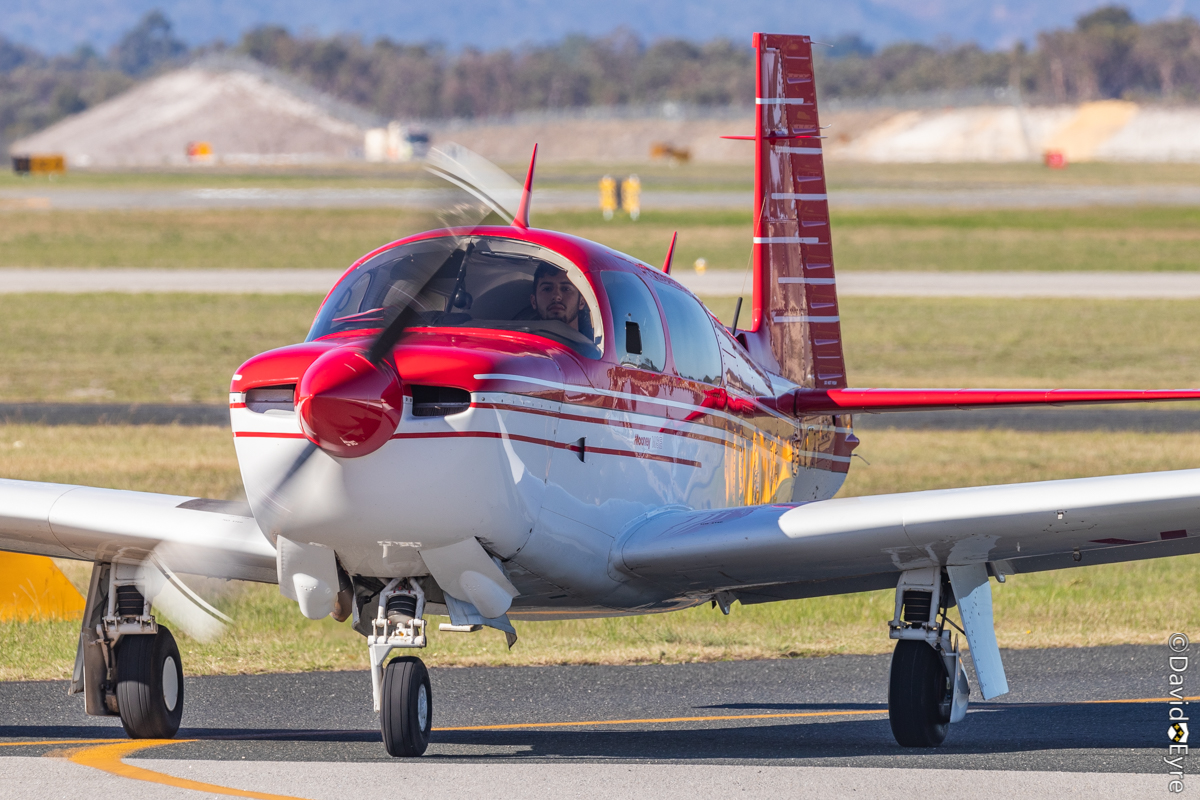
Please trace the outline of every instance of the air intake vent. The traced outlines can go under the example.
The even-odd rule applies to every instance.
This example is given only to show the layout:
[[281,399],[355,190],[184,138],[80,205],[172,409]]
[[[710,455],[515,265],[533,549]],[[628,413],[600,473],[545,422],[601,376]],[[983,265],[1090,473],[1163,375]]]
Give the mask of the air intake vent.
[[255,413],[264,413],[270,410],[294,411],[294,404],[295,384],[287,385],[260,387],[248,390],[246,394],[246,407]]
[[470,393],[464,390],[452,387],[426,386],[413,385],[412,389],[413,401],[413,415],[417,417],[442,417],[466,411],[470,406]]

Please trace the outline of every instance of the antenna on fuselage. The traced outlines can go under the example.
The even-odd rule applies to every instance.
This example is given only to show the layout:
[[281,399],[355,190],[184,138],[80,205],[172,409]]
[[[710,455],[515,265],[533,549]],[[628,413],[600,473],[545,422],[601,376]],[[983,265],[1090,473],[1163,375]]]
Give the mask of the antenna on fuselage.
[[665,274],[669,274],[672,266],[673,256],[677,238],[677,231],[675,231],[672,236],[662,270]]
[[739,296],[736,301],[731,327],[728,328],[731,334],[736,337],[738,321],[743,302],[743,298]]
[[513,226],[524,229],[529,227],[529,214],[538,145],[535,143],[533,149],[523,189],[517,211],[512,222]]

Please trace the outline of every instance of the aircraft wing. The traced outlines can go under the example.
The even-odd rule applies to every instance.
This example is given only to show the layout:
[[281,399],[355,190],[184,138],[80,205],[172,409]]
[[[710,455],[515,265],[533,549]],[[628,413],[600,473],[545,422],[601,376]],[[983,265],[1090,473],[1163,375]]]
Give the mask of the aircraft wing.
[[85,560],[109,560],[122,555],[137,561],[156,551],[169,554],[170,567],[177,572],[274,583],[277,579],[275,549],[260,530],[246,504],[190,497],[45,483],[0,479],[0,550]]
[[731,591],[746,603],[895,587],[900,572],[930,566],[987,564],[990,574],[1011,574],[1200,552],[1200,469],[834,499],[798,505],[770,505],[718,510],[665,510],[648,515],[625,532],[615,554],[616,568],[662,589],[669,597]]

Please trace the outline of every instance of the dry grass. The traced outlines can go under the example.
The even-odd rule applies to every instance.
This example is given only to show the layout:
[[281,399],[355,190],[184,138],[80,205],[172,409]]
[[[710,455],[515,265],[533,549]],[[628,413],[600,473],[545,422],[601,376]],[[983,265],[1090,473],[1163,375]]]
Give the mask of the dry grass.
[[203,426],[53,426],[0,424],[0,478],[83,485],[223,499],[242,497],[242,486],[230,431],[224,428]]
[[0,267],[55,267],[88,268],[125,267],[169,269],[244,268],[346,268],[363,254],[395,239],[436,226],[433,216],[397,209],[210,209],[206,210],[118,211],[17,211],[0,213]]
[[263,351],[303,340],[321,299],[316,296],[282,296],[162,294],[156,295],[90,294],[82,295],[10,295],[1,297],[0,336],[6,345],[0,353],[0,399],[27,401],[105,402],[226,402],[230,377],[244,360]]
[[[469,635],[432,633],[431,647],[421,655],[432,665],[646,663],[886,652],[890,647],[884,623],[891,616],[891,591],[736,607],[729,618],[705,607],[670,614],[622,619],[517,623],[522,639],[510,653],[499,633],[489,630]],[[871,464],[855,464],[844,492],[850,495],[1191,467],[1200,462],[1200,434],[1022,433],[1008,431],[924,432],[884,430],[865,434],[861,449]],[[1161,642],[1169,632],[1200,630],[1200,603],[1194,602],[1200,579],[1200,555],[1160,561],[1076,568],[1065,572],[1015,576],[994,589],[998,636],[1003,647],[1048,647]],[[51,428],[0,426],[0,476],[215,496],[235,495],[238,478],[228,431],[206,428]],[[186,669],[193,674],[364,668],[366,664],[364,641],[346,625],[308,622],[273,586],[235,584],[221,593],[219,602],[239,621],[226,637],[207,645],[180,636]],[[67,677],[73,660],[77,622],[0,625],[0,680]],[[77,586],[87,580],[86,565],[67,568]]]

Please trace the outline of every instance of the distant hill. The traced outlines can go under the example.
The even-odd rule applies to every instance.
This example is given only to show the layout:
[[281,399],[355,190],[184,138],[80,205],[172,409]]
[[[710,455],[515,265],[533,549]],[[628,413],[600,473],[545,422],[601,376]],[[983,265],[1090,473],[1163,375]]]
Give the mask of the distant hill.
[[[439,2],[404,0],[208,0],[198,3],[193,0],[6,0],[0,13],[0,35],[49,54],[64,53],[84,43],[104,52],[151,9],[162,9],[175,24],[177,35],[193,46],[219,39],[234,43],[244,31],[262,24],[283,25],[293,32],[326,36],[344,32],[372,40],[382,35],[401,42],[439,41],[454,49],[466,46],[489,50],[557,40],[573,32],[596,36],[624,25],[645,40],[675,36],[704,42],[720,36],[747,43],[751,30],[808,33],[824,38],[855,32],[877,46],[903,40],[933,43],[942,40],[977,43],[986,48],[1007,47],[1017,40],[1031,41],[1038,31],[1069,26],[1076,17],[1105,3],[1094,0],[753,0],[620,0],[443,0]],[[1186,13],[1200,17],[1200,0],[1124,0],[1140,23]]]

